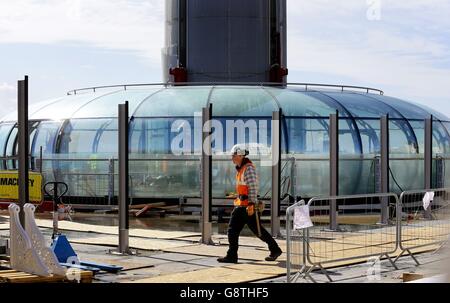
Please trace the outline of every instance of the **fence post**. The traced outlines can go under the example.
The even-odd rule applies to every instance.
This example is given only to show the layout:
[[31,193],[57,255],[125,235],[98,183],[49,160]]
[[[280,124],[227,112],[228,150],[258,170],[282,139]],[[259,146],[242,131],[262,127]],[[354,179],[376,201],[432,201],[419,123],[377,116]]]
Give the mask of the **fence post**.
[[28,158],[29,150],[29,137],[28,114],[28,76],[25,76],[25,79],[18,81],[18,147],[19,169],[19,204],[20,208],[19,219],[21,224],[25,229],[25,218],[24,205],[29,203],[29,156]]
[[[329,127],[330,153],[330,196],[335,197],[339,195],[339,115],[337,110],[336,113],[330,115]],[[333,198],[330,202],[330,230],[335,231],[338,229],[337,216],[337,201]]]
[[[380,161],[380,165],[381,193],[388,193],[390,184],[389,183],[390,167],[389,163],[390,159],[389,151],[390,153],[389,136],[389,115],[381,116],[380,123],[380,154],[381,152]],[[389,199],[385,197],[381,197],[381,224],[388,224],[389,213],[388,209]]]

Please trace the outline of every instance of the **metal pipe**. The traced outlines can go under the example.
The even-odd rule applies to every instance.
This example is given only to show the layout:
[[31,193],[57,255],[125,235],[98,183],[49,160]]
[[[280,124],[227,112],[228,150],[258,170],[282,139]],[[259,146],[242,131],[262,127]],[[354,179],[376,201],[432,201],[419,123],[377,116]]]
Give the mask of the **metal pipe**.
[[28,76],[25,76],[25,79],[18,81],[18,147],[19,169],[19,201],[20,211],[19,216],[21,225],[25,228],[25,214],[23,208],[25,204],[29,203],[29,160],[28,156],[29,150],[29,142],[28,119]]
[[129,107],[128,102],[119,105],[119,253],[125,254],[129,253],[129,211],[128,207],[129,203],[129,169],[128,165],[129,155],[129,135],[128,137],[129,129]]
[[[131,87],[154,86],[160,86],[166,88],[171,85],[203,86],[214,85],[234,85],[257,86],[279,86],[281,83],[263,82],[195,82],[177,83],[167,82],[165,83],[153,83],[131,84],[125,84],[105,86],[91,87],[78,89],[67,92],[67,95],[75,95],[81,91],[85,91],[103,89],[118,88],[123,87],[125,91],[127,88]],[[381,95],[385,95],[383,91],[375,88],[345,85],[322,84],[318,83],[288,83],[285,85],[298,86],[303,86],[307,92],[309,87],[328,88],[337,88],[342,91],[351,90],[361,90],[365,92],[369,92],[377,93]]]

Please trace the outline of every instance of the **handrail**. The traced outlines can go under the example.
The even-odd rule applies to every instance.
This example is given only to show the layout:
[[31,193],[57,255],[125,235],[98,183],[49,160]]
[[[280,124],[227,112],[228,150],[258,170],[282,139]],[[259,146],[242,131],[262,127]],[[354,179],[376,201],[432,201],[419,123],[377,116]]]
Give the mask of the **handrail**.
[[284,83],[262,82],[188,82],[180,83],[168,82],[166,83],[130,84],[126,84],[103,86],[90,87],[72,90],[66,93],[69,95],[75,95],[81,92],[86,91],[91,91],[95,92],[100,89],[121,88],[126,89],[132,87],[157,86],[162,86],[166,88],[169,86],[195,86],[218,85],[227,85],[234,86],[238,85],[247,86],[281,86],[285,87],[290,85],[293,86],[303,86],[307,92],[311,87],[332,88],[338,88],[343,92],[347,90],[364,90],[367,94],[371,93],[377,93],[384,96],[384,91],[374,88],[360,86],[344,85],[325,84],[313,83],[290,83],[282,84]]

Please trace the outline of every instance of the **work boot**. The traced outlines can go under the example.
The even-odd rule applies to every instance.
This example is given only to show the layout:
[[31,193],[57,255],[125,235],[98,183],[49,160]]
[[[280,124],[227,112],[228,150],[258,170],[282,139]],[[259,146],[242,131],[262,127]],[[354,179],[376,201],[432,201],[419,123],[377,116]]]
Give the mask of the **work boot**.
[[234,258],[227,256],[219,258],[216,260],[220,263],[232,263],[237,264],[238,262],[238,258]]
[[270,262],[275,261],[276,261],[276,260],[282,253],[281,249],[278,250],[273,252],[271,252],[269,256],[265,258],[265,260]]

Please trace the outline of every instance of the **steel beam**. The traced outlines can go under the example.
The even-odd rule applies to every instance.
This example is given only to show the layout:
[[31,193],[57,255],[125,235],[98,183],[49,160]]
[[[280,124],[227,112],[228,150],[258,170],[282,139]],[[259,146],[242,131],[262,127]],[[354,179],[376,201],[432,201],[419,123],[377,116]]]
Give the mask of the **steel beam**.
[[19,216],[21,224],[25,229],[25,215],[23,208],[25,204],[29,203],[29,156],[28,158],[29,150],[29,136],[28,113],[28,76],[25,76],[25,79],[18,81],[18,137],[19,181],[19,194],[18,196],[19,200],[20,212]]
[[271,207],[271,233],[273,237],[281,237],[280,228],[280,208],[281,186],[281,140],[282,136],[281,131],[281,125],[282,113],[281,109],[278,111],[273,112],[272,117],[272,184]]
[[[432,170],[433,154],[432,150],[433,140],[433,116],[428,117],[430,118],[425,119],[424,124],[425,122],[424,158],[424,188],[429,192],[432,188]],[[432,218],[431,205],[425,212],[425,217],[429,219]]]
[[207,107],[203,108],[202,113],[202,123],[203,127],[202,134],[202,160],[201,164],[202,170],[202,207],[201,228],[202,234],[201,243],[209,245],[213,245],[212,236],[212,164],[212,144],[211,140],[212,126],[211,119],[212,121],[212,103]]
[[125,104],[120,104],[119,107],[119,160],[119,218],[119,253],[124,254],[129,254],[129,202],[129,106],[127,101]]
[[[391,190],[389,188],[390,186],[389,182],[390,180],[390,165],[389,163],[390,159],[389,132],[389,115],[385,115],[380,118],[380,163],[381,193],[387,193]],[[381,224],[388,224],[389,213],[388,206],[389,202],[387,198],[382,198],[381,205]]]
[[433,121],[433,116],[430,117],[426,119],[425,120],[425,133],[424,156],[424,188],[429,191],[432,187],[432,157],[433,159],[432,151],[432,147],[433,141],[432,143]]
[[[337,110],[335,114],[331,114],[329,124],[329,136],[330,144],[329,148],[330,154],[330,196],[335,197],[339,195],[339,115]],[[334,231],[338,229],[337,216],[337,207],[336,200],[330,200],[330,230]]]

